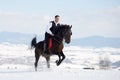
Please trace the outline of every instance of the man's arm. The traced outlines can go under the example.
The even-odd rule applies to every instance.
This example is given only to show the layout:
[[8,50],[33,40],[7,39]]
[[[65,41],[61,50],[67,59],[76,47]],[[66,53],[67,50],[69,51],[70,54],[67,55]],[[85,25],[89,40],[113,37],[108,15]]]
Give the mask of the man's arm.
[[53,36],[55,35],[51,32],[50,28],[52,27],[52,23],[51,22],[47,25],[46,30],[46,32]]

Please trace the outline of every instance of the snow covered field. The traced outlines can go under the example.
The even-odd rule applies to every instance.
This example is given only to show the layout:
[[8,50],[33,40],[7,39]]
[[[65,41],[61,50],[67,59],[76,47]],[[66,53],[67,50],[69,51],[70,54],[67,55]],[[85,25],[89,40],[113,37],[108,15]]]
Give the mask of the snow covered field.
[[[66,56],[66,58],[61,65],[57,67],[55,63],[55,61],[59,58],[56,56],[52,56],[50,61],[51,67],[50,69],[47,68],[45,59],[42,57],[40,58],[37,72],[34,71],[34,50],[30,50],[28,46],[23,44],[18,44],[18,45],[6,43],[2,44],[0,44],[0,80],[120,80],[120,48],[108,48],[110,47],[102,48],[92,48],[72,46],[64,48],[64,52]],[[99,69],[99,61],[101,57],[105,57],[107,56],[111,62],[111,65],[109,70],[103,70]],[[84,69],[86,68],[91,68],[89,69]]]

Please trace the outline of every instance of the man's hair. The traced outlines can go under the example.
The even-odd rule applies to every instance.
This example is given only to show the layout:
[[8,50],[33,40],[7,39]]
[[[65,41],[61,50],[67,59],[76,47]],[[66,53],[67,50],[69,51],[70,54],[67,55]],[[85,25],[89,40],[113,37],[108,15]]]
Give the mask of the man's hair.
[[55,15],[55,18],[60,17],[59,15]]

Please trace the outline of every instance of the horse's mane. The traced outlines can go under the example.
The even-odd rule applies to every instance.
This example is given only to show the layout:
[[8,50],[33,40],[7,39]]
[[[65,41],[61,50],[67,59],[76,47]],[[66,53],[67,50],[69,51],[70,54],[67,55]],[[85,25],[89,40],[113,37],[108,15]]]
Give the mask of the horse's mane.
[[70,27],[71,26],[64,24],[62,24],[57,28],[62,29],[69,29]]
[[56,28],[56,33],[60,32],[63,31],[61,32],[65,31],[65,30],[70,28],[70,26],[65,24],[66,25],[62,24],[60,26]]
[[60,26],[56,28],[56,32],[55,35],[56,33],[59,37],[63,37],[65,35],[61,34],[66,31],[66,30],[70,28],[70,26],[65,24],[66,25],[63,24],[61,25]]

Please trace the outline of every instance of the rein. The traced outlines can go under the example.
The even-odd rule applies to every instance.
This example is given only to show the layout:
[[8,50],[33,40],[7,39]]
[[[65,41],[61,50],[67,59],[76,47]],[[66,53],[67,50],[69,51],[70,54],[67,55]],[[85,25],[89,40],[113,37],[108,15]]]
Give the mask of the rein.
[[[53,38],[53,39],[60,44],[64,38],[63,38],[59,36],[54,35],[56,36]],[[65,31],[63,35],[66,33],[67,29],[65,29]],[[61,40],[57,40],[55,37],[59,38]]]

